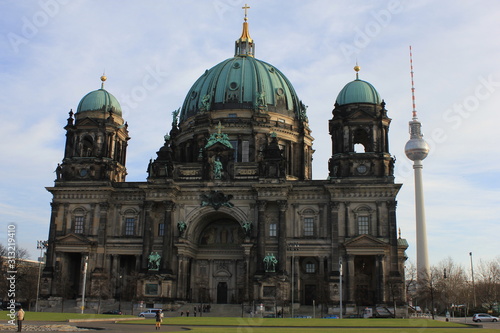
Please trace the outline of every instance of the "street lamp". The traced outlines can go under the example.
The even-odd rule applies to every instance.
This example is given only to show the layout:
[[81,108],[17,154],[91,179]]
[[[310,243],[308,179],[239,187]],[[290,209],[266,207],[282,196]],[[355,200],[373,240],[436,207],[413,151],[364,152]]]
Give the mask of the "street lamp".
[[85,256],[84,259],[83,278],[82,296],[81,307],[81,314],[83,314],[84,313],[85,301],[86,280],[87,272],[88,260],[88,256]]
[[469,253],[470,257],[471,269],[472,280],[473,296],[474,303],[474,308],[476,308],[476,298],[475,287],[474,274],[473,263],[472,252]]
[[294,279],[295,271],[294,267],[295,265],[295,259],[294,261],[295,251],[299,251],[299,245],[297,242],[293,242],[288,244],[288,250],[292,252],[292,260],[291,275],[292,273],[291,282],[292,286],[291,287],[291,317],[294,318],[294,289],[295,283]]
[[40,287],[41,272],[41,268],[44,254],[43,255],[43,251],[48,247],[48,242],[46,241],[38,240],[37,243],[37,249],[39,249],[40,250],[39,265],[38,279],[37,286],[37,291],[35,308],[35,312],[38,312],[38,303]]
[[339,257],[339,265],[340,283],[340,288],[339,292],[340,300],[340,314],[339,318],[342,319],[343,315],[343,290],[342,286],[343,274],[342,257]]

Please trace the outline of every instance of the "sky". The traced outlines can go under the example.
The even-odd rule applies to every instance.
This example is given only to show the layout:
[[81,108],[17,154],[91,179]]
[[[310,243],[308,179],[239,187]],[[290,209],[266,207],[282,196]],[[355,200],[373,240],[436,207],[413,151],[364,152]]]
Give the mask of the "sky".
[[[424,161],[423,177],[429,256],[431,266],[449,258],[469,269],[471,251],[475,262],[492,260],[500,255],[500,144],[500,43],[496,38],[499,32],[500,1],[406,0],[376,1],[346,0],[272,0],[247,0],[250,34],[256,44],[256,57],[280,69],[292,83],[299,97],[306,105],[314,142],[313,179],[327,179],[331,146],[328,124],[337,95],[344,85],[355,79],[354,64],[361,65],[360,78],[373,84],[385,102],[391,122],[389,136],[391,153],[396,157],[395,181],[403,185],[398,195],[397,219],[402,237],[408,239],[408,259],[416,263],[413,168],[404,152],[412,110],[409,47],[413,50],[416,107],[424,136],[432,151]],[[241,34],[245,1],[227,0],[140,1],[120,0],[96,1],[70,0],[0,0],[0,243],[5,245],[10,224],[16,226],[15,244],[28,250],[32,259],[38,258],[37,241],[48,238],[51,195],[45,188],[54,184],[56,166],[63,159],[66,123],[70,109],[76,110],[79,101],[86,93],[100,88],[100,76],[105,72],[108,77],[104,87],[120,101],[131,138],[127,154],[127,181],[145,181],[147,164],[163,143],[163,136],[170,131],[172,112],[180,107],[191,86],[204,71],[234,55],[234,42]]]

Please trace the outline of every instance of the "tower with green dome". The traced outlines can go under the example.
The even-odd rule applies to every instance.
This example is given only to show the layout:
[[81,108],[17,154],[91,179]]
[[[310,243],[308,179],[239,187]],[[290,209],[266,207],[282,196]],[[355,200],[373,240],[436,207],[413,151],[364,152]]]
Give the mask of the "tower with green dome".
[[356,65],[354,69],[356,73],[356,79],[346,84],[337,96],[334,110],[332,111],[333,117],[329,122],[329,128],[332,141],[332,155],[329,161],[329,178],[341,181],[355,181],[389,183],[394,181],[394,159],[389,152],[389,127],[391,120],[387,115],[384,102],[373,85],[366,81],[359,79],[360,66]]
[[66,142],[64,159],[56,170],[57,176],[56,184],[63,184],[67,181],[125,181],[126,171],[125,165],[128,136],[127,124],[123,121],[121,106],[115,97],[104,88],[104,83],[108,77],[101,75],[101,88],[85,95],[79,102],[76,113],[70,111],[66,127]]

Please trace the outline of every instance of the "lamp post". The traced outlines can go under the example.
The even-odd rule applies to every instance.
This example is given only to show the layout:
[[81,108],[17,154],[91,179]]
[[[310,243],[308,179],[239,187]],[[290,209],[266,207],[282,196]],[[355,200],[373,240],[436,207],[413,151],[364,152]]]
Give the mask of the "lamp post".
[[472,280],[473,296],[473,303],[475,309],[476,307],[476,300],[475,285],[474,276],[473,261],[472,252],[470,252],[469,255],[470,255],[471,271]]
[[81,307],[81,314],[83,314],[84,313],[85,301],[86,281],[87,272],[88,260],[88,256],[85,256],[84,259],[83,278],[82,296]]
[[295,262],[294,257],[295,251],[299,251],[299,245],[297,242],[293,242],[288,244],[288,250],[292,252],[292,260],[291,275],[292,273],[291,282],[292,286],[291,287],[291,317],[294,318],[294,292],[295,282],[294,278],[295,274],[295,268],[294,270]]
[[340,297],[340,314],[339,318],[342,319],[343,315],[343,290],[342,286],[343,274],[342,259],[343,258],[339,257],[339,265],[340,283],[339,295]]
[[37,249],[40,249],[39,266],[38,278],[37,287],[36,301],[35,308],[35,312],[38,312],[38,303],[40,287],[41,272],[41,268],[44,254],[43,255],[43,251],[48,247],[48,242],[46,241],[38,240],[37,243]]

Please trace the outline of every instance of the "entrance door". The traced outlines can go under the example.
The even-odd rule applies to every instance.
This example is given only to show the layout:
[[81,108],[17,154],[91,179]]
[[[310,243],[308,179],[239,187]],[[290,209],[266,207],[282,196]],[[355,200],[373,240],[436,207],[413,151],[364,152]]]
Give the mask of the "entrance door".
[[226,304],[227,302],[227,294],[228,290],[227,283],[225,282],[219,282],[217,288],[217,304]]
[[317,299],[316,298],[316,285],[307,285],[306,283],[304,293],[305,291],[304,304],[307,305],[313,305],[313,300]]

